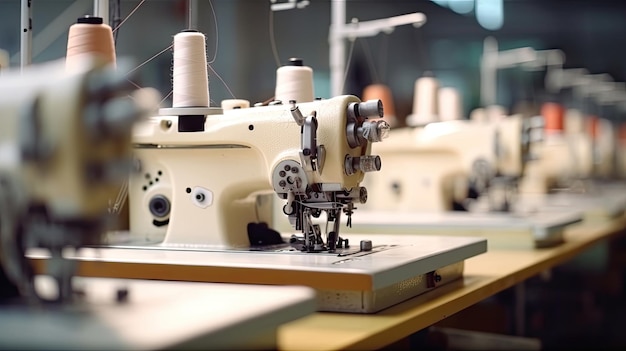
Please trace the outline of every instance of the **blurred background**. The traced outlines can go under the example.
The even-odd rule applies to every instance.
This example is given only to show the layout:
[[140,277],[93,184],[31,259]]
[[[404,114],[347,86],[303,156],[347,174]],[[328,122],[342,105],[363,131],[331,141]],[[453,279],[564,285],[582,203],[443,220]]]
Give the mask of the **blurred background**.
[[[500,51],[529,45],[536,49],[561,49],[566,55],[565,68],[586,68],[592,73],[609,73],[615,81],[623,81],[626,73],[626,50],[621,43],[626,34],[626,2],[614,0],[554,0],[347,0],[346,5],[346,21],[355,18],[364,21],[422,11],[427,17],[427,23],[418,29],[410,25],[396,27],[393,32],[355,40],[353,45],[347,39],[345,45],[348,64],[344,93],[360,95],[367,84],[384,83],[391,88],[400,120],[411,113],[414,81],[427,71],[432,72],[444,86],[456,87],[463,94],[464,115],[480,105],[480,59],[485,38],[490,35],[497,39]],[[271,0],[198,0],[198,29],[207,36],[207,56],[211,62],[210,89],[212,104],[217,106],[222,99],[234,97],[247,99],[254,103],[267,100],[273,96],[278,65],[286,63],[290,57],[299,57],[314,70],[315,96],[330,98],[329,51],[328,41],[331,11],[331,0],[310,0],[301,8],[271,12]],[[138,65],[169,46],[174,35],[187,27],[187,0],[149,0],[145,1],[111,0],[111,19],[113,24],[125,21],[116,32],[118,56],[131,56]],[[65,57],[67,30],[79,15],[93,13],[93,0],[33,0],[33,63]],[[543,72],[528,72],[521,69],[505,69],[498,72],[498,104],[512,109],[519,101],[536,99],[543,88]],[[20,0],[0,0],[0,48],[9,51],[11,65],[19,65],[20,21]],[[171,49],[166,51],[138,69],[140,85],[157,87],[165,96],[171,89]],[[277,4],[290,0],[276,0]]]

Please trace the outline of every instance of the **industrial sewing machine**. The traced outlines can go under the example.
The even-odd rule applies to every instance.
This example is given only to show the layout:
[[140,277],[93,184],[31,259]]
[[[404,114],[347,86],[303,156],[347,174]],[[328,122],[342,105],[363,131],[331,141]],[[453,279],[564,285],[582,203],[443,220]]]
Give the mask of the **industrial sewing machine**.
[[[130,222],[132,235],[144,235],[151,242],[157,234],[165,235],[156,239],[166,245],[204,245],[221,248],[247,248],[251,246],[282,244],[282,238],[260,224],[255,194],[271,191],[287,201],[284,212],[296,229],[301,231],[305,251],[334,251],[341,242],[338,225],[342,213],[351,216],[355,203],[364,203],[367,198],[366,190],[358,185],[366,172],[377,171],[382,167],[380,157],[369,154],[370,142],[380,142],[388,130],[387,123],[379,120],[368,121],[367,117],[378,117],[382,108],[379,101],[361,102],[355,98],[346,96],[291,106],[278,105],[229,110],[224,112],[218,108],[197,109],[194,116],[179,117],[174,113],[195,113],[189,108],[165,110],[171,116],[159,116],[136,126],[134,141],[136,148],[137,170],[131,177],[129,186]],[[311,226],[311,218],[324,211],[334,227],[326,234]]]
[[[314,311],[314,291],[301,287],[246,287],[222,284],[178,283],[77,277],[77,264],[69,256],[85,247],[102,243],[111,218],[107,212],[110,194],[115,192],[127,176],[130,164],[130,133],[132,124],[155,111],[159,96],[151,89],[135,89],[123,73],[101,63],[96,59],[86,59],[69,74],[63,61],[27,67],[22,70],[5,70],[0,77],[0,118],[3,123],[0,129],[0,325],[0,349],[147,349],[192,348],[241,349],[276,348],[276,327]],[[46,255],[47,260],[36,262],[29,259],[38,252]],[[127,61],[118,62],[118,69],[129,69]],[[247,335],[243,340],[233,335]]]
[[79,74],[70,74],[52,64],[29,68],[27,75],[9,71],[3,73],[0,98],[3,127],[0,131],[1,150],[0,169],[1,182],[0,213],[2,217],[2,263],[7,277],[15,283],[22,294],[35,298],[32,272],[25,255],[29,247],[43,247],[49,249],[53,258],[46,270],[58,283],[58,300],[65,300],[71,297],[70,281],[75,266],[63,258],[62,249],[78,248],[99,243],[106,228],[106,207],[108,196],[122,180],[130,149],[130,128],[137,118],[148,112],[146,91],[135,91],[135,101],[125,96],[133,92],[123,77],[110,74],[110,70],[89,61],[84,67],[76,68]]
[[511,116],[494,123],[485,123],[463,120],[430,123],[424,126],[393,130],[390,134],[389,142],[376,146],[375,150],[385,158],[388,167],[385,171],[368,177],[365,182],[371,196],[376,197],[378,201],[367,204],[366,208],[371,210],[438,211],[466,210],[470,205],[467,200],[483,195],[489,198],[490,211],[508,211],[515,194],[516,182],[523,172],[524,159],[529,157],[529,146],[534,135],[530,119],[524,119],[520,116]]
[[608,105],[608,98],[618,93],[603,75],[589,75],[586,70],[578,69],[552,71],[546,80],[548,89],[553,92],[558,92],[564,88],[572,88],[572,100],[578,103],[571,104],[566,108],[557,103],[548,103],[543,105],[542,114],[546,121],[545,137],[543,142],[535,145],[535,151],[540,157],[528,163],[525,176],[520,185],[521,206],[542,211],[554,209],[577,208],[583,212],[585,220],[613,218],[622,214],[626,208],[626,200],[619,191],[604,189],[607,182],[612,176],[615,165],[616,134],[610,121],[591,114],[590,105],[595,105],[598,99]]
[[[367,192],[360,184],[366,173],[381,169],[381,158],[370,153],[371,143],[381,141],[387,132],[388,124],[380,119],[383,107],[378,100],[362,102],[354,96],[339,96],[330,99],[287,105],[275,102],[267,106],[222,110],[218,108],[181,108],[161,109],[159,115],[135,126],[134,136],[136,169],[129,182],[130,233],[110,233],[108,245],[72,256],[80,261],[86,275],[214,282],[306,285],[316,289],[319,310],[372,313],[457,279],[463,275],[463,260],[486,251],[486,239],[458,237],[451,238],[371,235],[340,236],[340,216],[351,217],[357,204],[367,201]],[[271,208],[259,203],[268,192],[283,201],[282,215],[293,226],[281,233],[273,229]],[[326,218],[326,228],[313,222],[317,216]],[[98,265],[89,264],[97,256]]]
[[553,189],[560,187],[564,188],[572,186],[574,182],[587,178],[591,175],[592,164],[590,138],[585,134],[572,132],[567,134],[564,129],[565,111],[559,103],[545,103],[542,107],[542,116],[546,122],[544,130],[544,141],[533,146],[535,153],[540,156],[527,163],[525,175],[520,185],[520,193],[538,193],[547,194]]

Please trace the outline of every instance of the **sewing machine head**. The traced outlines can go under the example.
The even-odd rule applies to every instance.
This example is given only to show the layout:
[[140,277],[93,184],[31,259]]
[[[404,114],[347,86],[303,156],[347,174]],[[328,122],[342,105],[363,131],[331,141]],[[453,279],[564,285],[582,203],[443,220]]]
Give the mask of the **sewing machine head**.
[[107,210],[111,194],[117,192],[127,173],[130,157],[130,132],[132,123],[157,105],[155,91],[142,90],[129,97],[135,90],[123,75],[95,60],[90,60],[73,73],[66,72],[62,61],[29,67],[23,70],[5,71],[0,78],[0,113],[3,123],[0,134],[0,261],[5,274],[24,296],[39,297],[33,284],[33,269],[25,256],[27,249],[35,247],[49,249],[52,259],[46,267],[47,273],[56,280],[58,288],[57,302],[71,298],[71,278],[74,272],[73,263],[62,258],[62,250],[100,243],[108,220]]
[[[540,127],[536,120],[524,118],[518,114],[487,122],[483,121],[463,120],[430,123],[423,126],[392,130],[387,142],[375,146],[374,151],[384,159],[386,166],[384,171],[368,176],[364,184],[376,201],[368,204],[367,209],[379,210],[424,211],[467,210],[467,201],[492,192],[500,194],[501,188],[509,192],[514,191],[517,180],[523,174],[526,161],[530,158],[530,144],[538,138],[537,131]],[[495,200],[490,204],[491,210],[507,210],[507,202],[511,201],[509,193],[506,198]]]
[[[366,202],[367,192],[360,184],[365,172],[376,171],[381,167],[380,157],[370,154],[371,142],[382,141],[388,130],[388,124],[380,119],[369,121],[368,117],[382,117],[382,103],[377,100],[362,102],[354,96],[339,96],[327,100],[285,105],[277,103],[267,106],[224,110],[217,108],[183,108],[161,109],[162,114],[136,126],[133,139],[138,167],[129,182],[130,232],[135,239],[154,241],[170,246],[208,246],[222,248],[248,248],[252,246],[277,244],[282,242],[281,236],[263,223],[271,223],[271,210],[267,218],[258,211],[263,197],[257,195],[272,192],[285,201],[284,213],[296,229],[304,233],[304,251],[332,250],[338,240],[340,213],[350,216],[356,203]],[[335,222],[327,240],[323,240],[309,218],[318,216],[325,211],[330,221]]]

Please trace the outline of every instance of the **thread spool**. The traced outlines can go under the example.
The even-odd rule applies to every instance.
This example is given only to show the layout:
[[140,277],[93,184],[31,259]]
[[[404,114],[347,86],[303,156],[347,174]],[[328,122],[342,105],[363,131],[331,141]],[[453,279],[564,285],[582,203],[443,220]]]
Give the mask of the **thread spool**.
[[425,125],[429,123],[439,121],[437,108],[438,100],[438,91],[439,85],[438,80],[428,74],[417,79],[414,86],[413,107],[413,113],[407,117],[407,124],[411,126]]
[[115,46],[111,27],[103,22],[102,17],[85,16],[77,19],[77,22],[69,28],[66,56],[66,69],[76,69],[81,66],[81,61],[88,57],[97,56],[108,64],[115,65],[116,61]]
[[226,99],[221,101],[221,107],[223,111],[238,109],[249,108],[251,103],[247,100],[243,99]]
[[313,71],[310,67],[303,66],[303,60],[298,58],[290,58],[288,64],[277,69],[276,76],[275,100],[287,103],[292,100],[299,102],[310,102],[314,100]]
[[381,100],[384,108],[384,114],[383,119],[389,123],[391,127],[395,127],[398,123],[397,116],[395,110],[395,106],[393,98],[391,91],[387,85],[381,84],[371,84],[366,87],[363,92],[361,101],[377,100]]
[[492,123],[497,123],[501,121],[507,117],[507,111],[503,106],[497,105],[491,105],[486,108],[487,120]]
[[618,130],[618,141],[620,146],[625,147],[626,147],[626,123],[621,123]]
[[564,108],[558,103],[549,102],[545,103],[541,106],[541,114],[544,119],[544,128],[546,132],[551,133],[556,133],[564,131]]
[[585,133],[585,127],[584,122],[585,120],[582,113],[576,109],[568,109],[565,114],[565,123],[564,128],[567,134],[578,134]]
[[7,51],[2,49],[0,49],[0,72],[1,70],[9,68],[9,55]]
[[439,89],[438,94],[438,105],[439,119],[442,121],[461,120],[463,115],[462,110],[462,103],[460,94],[458,90],[454,88],[450,87],[444,87]]
[[205,35],[194,30],[185,30],[175,35],[173,43],[173,71],[172,82],[173,84],[172,107],[176,108],[185,107],[209,107],[210,102],[206,52],[206,40]]
[[600,120],[599,116],[591,115],[587,117],[587,130],[592,141],[596,141],[600,134]]
[[470,120],[479,123],[488,123],[488,119],[486,110],[483,108],[475,108],[470,114]]

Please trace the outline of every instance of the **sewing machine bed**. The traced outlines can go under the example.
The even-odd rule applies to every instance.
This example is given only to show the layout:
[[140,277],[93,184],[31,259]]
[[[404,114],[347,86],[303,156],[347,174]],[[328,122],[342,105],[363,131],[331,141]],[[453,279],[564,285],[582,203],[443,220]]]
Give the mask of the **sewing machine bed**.
[[[237,284],[221,284],[90,278],[74,278],[84,287],[85,295],[80,301],[70,305],[38,306],[4,303],[0,305],[0,349],[63,350],[130,350],[205,349],[225,350],[232,349],[276,349],[277,328],[283,324],[305,316],[315,311],[315,295],[313,289],[291,286],[253,286]],[[116,293],[120,287],[128,290],[127,301],[116,301]]]
[[[235,283],[293,285],[304,285],[317,289],[318,310],[325,311],[361,313],[373,313],[462,277],[465,259],[486,252],[487,244],[485,239],[473,237],[462,237],[371,235],[349,235],[350,243],[358,247],[361,240],[371,240],[373,248],[370,252],[357,250],[347,255],[324,253],[306,253],[295,250],[261,251],[233,250],[223,250],[195,245],[168,247],[157,245],[118,246],[83,249],[75,256],[68,256],[79,260],[79,275],[88,276]],[[41,271],[43,262],[48,257],[45,252],[34,250],[28,254]]]
[[564,241],[564,227],[581,221],[581,213],[568,210],[561,213],[504,213],[482,212],[409,213],[374,211],[361,210],[353,214],[353,227],[347,231],[371,233],[376,232],[383,232],[392,234],[435,235],[447,236],[454,235],[475,236],[487,238],[489,247],[506,248],[534,248],[556,246]]
[[600,191],[589,193],[577,193],[561,192],[550,194],[544,194],[538,195],[526,194],[520,197],[520,208],[526,211],[537,211],[553,213],[553,212],[566,210],[575,210],[581,212],[585,221],[610,220],[623,215],[626,210],[626,189],[612,189],[614,190],[600,188]]

